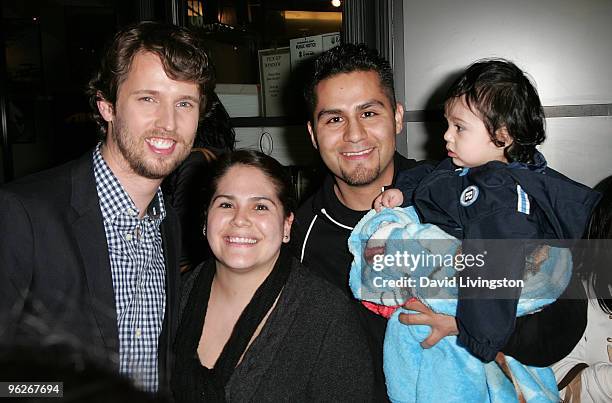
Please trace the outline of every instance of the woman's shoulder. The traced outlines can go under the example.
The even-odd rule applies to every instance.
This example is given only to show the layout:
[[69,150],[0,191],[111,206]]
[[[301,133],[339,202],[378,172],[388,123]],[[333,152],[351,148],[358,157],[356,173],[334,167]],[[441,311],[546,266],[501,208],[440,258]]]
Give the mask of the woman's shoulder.
[[191,289],[196,279],[207,264],[207,261],[204,261],[186,271],[181,273],[181,288],[183,291],[187,291],[187,294]]
[[190,296],[194,290],[195,284],[199,282],[198,279],[206,274],[210,274],[209,272],[214,269],[211,260],[205,260],[195,267],[181,274],[180,281],[180,291],[179,310],[180,314],[179,317],[182,317],[184,311]]

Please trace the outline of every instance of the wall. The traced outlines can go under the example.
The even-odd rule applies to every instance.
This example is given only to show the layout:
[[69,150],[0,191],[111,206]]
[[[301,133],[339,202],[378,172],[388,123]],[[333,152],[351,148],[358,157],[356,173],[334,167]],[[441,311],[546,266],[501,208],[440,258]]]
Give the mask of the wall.
[[[312,144],[305,124],[297,126],[255,127],[235,127],[237,149],[252,149],[261,151],[275,158],[284,165],[311,166],[318,161],[318,155]],[[232,117],[258,117],[261,109],[260,96],[257,85],[245,84],[217,84],[215,90],[228,113]]]
[[571,1],[565,0],[515,0],[511,2],[503,0],[472,0],[461,2],[450,0],[436,0],[427,2],[403,2],[404,65],[407,118],[407,138],[408,156],[415,158],[425,158],[438,148],[445,124],[426,120],[420,111],[439,109],[444,91],[455,74],[477,59],[487,57],[502,57],[510,59],[530,74],[536,83],[548,116],[561,116],[547,118],[547,140],[542,148],[549,161],[550,166],[576,180],[592,185],[612,173],[612,119],[611,115],[612,93],[612,47],[609,42],[612,37],[612,1],[604,0]]
[[287,165],[309,166],[318,160],[318,155],[312,144],[305,124],[301,126],[269,127],[235,128],[237,142],[236,149],[253,149],[264,152],[269,155],[275,158],[282,164]]
[[[114,0],[32,0],[27,2],[12,0],[2,2],[2,18],[11,24],[30,25],[36,39],[19,43],[20,34],[13,41],[22,46],[24,54],[28,55],[27,61],[33,60],[40,63],[40,69],[35,69],[31,79],[22,80],[27,84],[15,85],[21,80],[16,80],[8,91],[9,104],[13,102],[13,110],[19,110],[25,129],[18,140],[11,146],[14,179],[73,159],[92,147],[97,141],[96,127],[90,117],[91,110],[84,95],[84,89],[94,69],[98,65],[104,44],[113,34],[116,26],[135,19],[134,3]],[[30,70],[28,63],[19,63],[20,59],[15,57],[16,63],[12,68],[18,71],[17,77]],[[17,46],[7,48],[7,55],[18,55]],[[18,133],[13,126],[8,128],[11,137]]]

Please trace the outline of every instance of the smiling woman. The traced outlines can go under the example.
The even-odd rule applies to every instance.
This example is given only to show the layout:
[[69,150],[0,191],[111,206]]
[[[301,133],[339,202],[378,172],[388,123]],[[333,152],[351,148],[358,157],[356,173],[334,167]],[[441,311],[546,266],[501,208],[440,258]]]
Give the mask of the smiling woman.
[[238,164],[231,167],[216,183],[216,190],[208,210],[208,240],[212,250],[224,272],[240,271],[253,273],[256,282],[268,275],[278,257],[281,243],[288,240],[294,213],[287,211],[276,195],[275,186],[260,169],[248,165]]
[[277,161],[262,153],[244,150],[227,154],[218,162],[212,181],[212,196],[207,211],[207,237],[215,259],[198,266],[186,280],[183,292],[181,322],[175,346],[176,360],[172,383],[174,396],[178,402],[207,401],[223,401],[370,400],[373,386],[372,369],[363,331],[347,297],[303,268],[284,245],[289,241],[295,204],[288,175]]

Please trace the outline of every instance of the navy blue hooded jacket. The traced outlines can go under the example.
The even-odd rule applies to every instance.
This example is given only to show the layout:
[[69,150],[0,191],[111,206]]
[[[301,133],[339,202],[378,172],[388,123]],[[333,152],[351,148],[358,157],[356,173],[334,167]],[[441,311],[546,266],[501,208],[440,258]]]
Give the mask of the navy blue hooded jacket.
[[[599,199],[599,194],[586,186],[580,184],[547,167],[543,155],[536,152],[533,164],[492,162],[473,168],[458,168],[447,158],[434,169],[425,165],[398,173],[396,185],[404,194],[404,206],[414,205],[422,221],[436,225],[457,238],[466,240],[541,239],[580,239],[592,210]],[[491,361],[506,344],[515,327],[517,301],[520,295],[520,288],[491,290],[487,288],[460,288],[456,318],[459,331],[458,339],[471,353],[485,361]],[[484,279],[523,279],[526,251],[519,247],[520,242],[464,241],[463,254],[475,254],[487,250],[487,266],[477,272],[465,270],[458,276],[480,277]]]

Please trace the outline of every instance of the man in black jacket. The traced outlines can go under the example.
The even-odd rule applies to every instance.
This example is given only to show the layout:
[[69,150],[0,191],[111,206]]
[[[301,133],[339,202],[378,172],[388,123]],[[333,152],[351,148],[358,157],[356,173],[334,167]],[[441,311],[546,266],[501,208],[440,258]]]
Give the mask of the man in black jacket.
[[0,344],[32,343],[44,345],[66,343],[134,381],[141,389],[152,392],[162,389],[167,382],[171,346],[177,325],[179,274],[178,266],[179,228],[175,214],[164,204],[160,183],[190,152],[206,97],[213,86],[212,71],[199,39],[187,29],[155,23],[141,23],[119,32],[105,54],[99,70],[89,84],[90,101],[104,138],[96,148],[76,161],[14,182],[0,189],[0,228],[11,233],[0,236]]
[[[324,180],[322,187],[300,207],[296,215],[291,241],[300,260],[313,271],[352,297],[348,285],[348,275],[352,258],[347,246],[347,240],[351,230],[367,211],[371,209],[372,203],[383,187],[392,185],[397,171],[410,168],[418,164],[415,160],[409,160],[395,152],[396,138],[402,128],[404,111],[402,105],[395,100],[392,71],[388,62],[375,52],[362,45],[344,44],[319,56],[314,65],[315,71],[305,93],[311,112],[308,127],[313,146],[318,150],[330,173]],[[377,400],[386,400],[386,391],[382,369],[382,349],[386,320],[354,302],[362,323],[369,337],[369,345],[376,370],[375,377]]]

